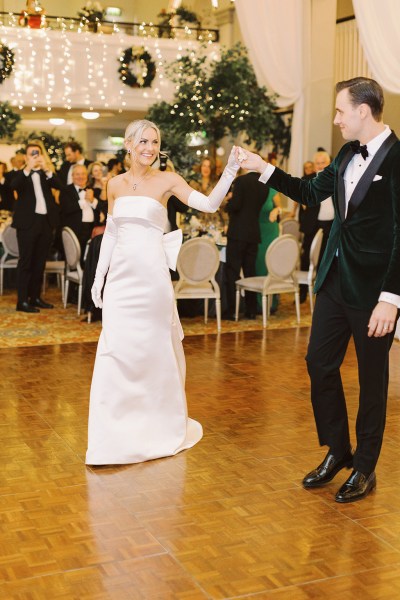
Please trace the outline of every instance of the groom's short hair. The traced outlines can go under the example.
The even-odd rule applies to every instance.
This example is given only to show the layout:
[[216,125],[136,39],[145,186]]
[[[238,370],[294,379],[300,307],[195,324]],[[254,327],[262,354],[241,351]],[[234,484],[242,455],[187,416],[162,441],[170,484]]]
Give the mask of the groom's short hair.
[[339,82],[336,85],[336,93],[338,93],[344,89],[348,89],[351,103],[355,106],[366,103],[370,107],[372,116],[378,121],[381,120],[384,104],[384,97],[382,88],[375,80],[364,77],[357,77],[351,79]]

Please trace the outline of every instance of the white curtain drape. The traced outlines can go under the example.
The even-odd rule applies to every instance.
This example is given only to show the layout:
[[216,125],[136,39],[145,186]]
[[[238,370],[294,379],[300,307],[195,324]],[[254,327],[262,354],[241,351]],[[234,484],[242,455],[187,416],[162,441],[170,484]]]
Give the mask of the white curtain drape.
[[303,175],[304,147],[303,141],[305,94],[310,65],[310,46],[311,0],[236,0],[236,7],[240,28],[260,85],[264,85],[279,96],[277,103],[280,107],[294,106],[292,129],[292,139],[289,162],[289,171],[294,175]]
[[369,66],[374,78],[388,91],[396,94],[400,94],[400,36],[399,32],[400,14],[400,0],[352,0],[361,41]]

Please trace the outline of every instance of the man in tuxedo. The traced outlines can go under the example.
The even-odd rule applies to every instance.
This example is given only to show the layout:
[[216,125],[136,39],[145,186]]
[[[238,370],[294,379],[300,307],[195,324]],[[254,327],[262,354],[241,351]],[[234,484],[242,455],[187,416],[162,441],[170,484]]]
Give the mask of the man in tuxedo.
[[82,264],[87,242],[91,237],[93,228],[100,223],[100,208],[99,201],[95,198],[93,189],[87,188],[88,180],[88,172],[86,167],[82,165],[74,165],[72,173],[72,183],[64,188],[60,194],[61,222],[61,227],[68,226],[73,230],[79,240],[81,248],[81,262]]
[[28,143],[26,150],[26,164],[24,169],[16,172],[11,181],[11,186],[17,193],[18,198],[15,204],[12,226],[16,228],[19,251],[19,257],[17,269],[17,286],[18,298],[16,310],[31,313],[36,313],[43,309],[50,309],[54,306],[46,302],[40,297],[40,293],[47,256],[53,239],[53,232],[58,223],[59,215],[59,210],[52,193],[52,189],[60,189],[60,184],[57,178],[53,173],[51,163],[40,142],[33,141]]
[[[234,320],[236,293],[236,287],[235,283],[240,277],[241,268],[245,277],[255,276],[255,267],[258,245],[261,240],[259,221],[260,211],[268,195],[269,189],[258,181],[258,174],[254,172],[249,172],[244,175],[237,177],[233,184],[233,192],[225,208],[229,215],[229,223],[227,233],[226,262],[227,300],[228,307],[225,319]],[[256,319],[257,303],[257,293],[245,291],[245,318]]]
[[[326,250],[319,269],[315,286],[317,295],[310,340],[306,359],[311,381],[311,396],[320,444],[329,446],[329,450],[323,462],[302,480],[305,488],[319,487],[332,480],[341,469],[353,467],[352,473],[334,497],[337,502],[351,502],[366,497],[376,486],[375,467],[380,453],[385,422],[389,372],[389,351],[392,344],[400,299],[400,141],[382,121],[384,99],[381,87],[372,79],[358,77],[336,84],[336,115],[333,123],[339,126],[346,143],[332,162],[314,179],[306,181],[293,177],[266,163],[257,155],[246,152],[248,158],[241,163],[247,168],[253,168],[262,174],[260,179],[298,202],[309,205],[317,205],[331,195],[333,199],[335,215]],[[351,335],[354,340],[357,355],[360,391],[356,427],[357,445],[354,455],[351,448],[346,403],[340,374],[340,370]]]
[[72,184],[72,167],[76,164],[83,165],[87,168],[92,162],[84,157],[83,152],[83,148],[79,143],[75,141],[71,141],[64,145],[64,151],[66,160],[61,166],[58,172],[59,179],[64,185],[68,185]]

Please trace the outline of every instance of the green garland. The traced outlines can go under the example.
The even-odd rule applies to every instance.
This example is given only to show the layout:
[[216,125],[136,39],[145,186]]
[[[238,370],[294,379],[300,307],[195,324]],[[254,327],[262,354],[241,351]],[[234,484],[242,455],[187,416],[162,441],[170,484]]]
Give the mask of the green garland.
[[2,84],[5,79],[9,77],[12,73],[14,65],[14,52],[7,46],[0,42],[0,84]]
[[[142,47],[135,46],[126,49],[118,59],[121,64],[118,70],[121,81],[130,87],[135,88],[139,88],[150,87],[156,73],[156,66],[149,53]],[[130,67],[133,62],[134,70]]]
[[10,104],[6,101],[7,102],[0,102],[0,138],[11,138],[16,130],[18,124],[21,120],[20,114],[14,112]]

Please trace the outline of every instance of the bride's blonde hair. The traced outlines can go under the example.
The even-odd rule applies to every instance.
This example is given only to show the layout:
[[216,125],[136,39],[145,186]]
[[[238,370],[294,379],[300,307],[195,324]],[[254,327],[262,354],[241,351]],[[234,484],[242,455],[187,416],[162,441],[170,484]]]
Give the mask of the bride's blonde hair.
[[131,122],[127,127],[125,133],[125,141],[131,140],[134,146],[138,144],[143,135],[144,129],[151,128],[155,130],[160,145],[161,147],[161,136],[159,128],[152,122],[146,119],[142,119]]

